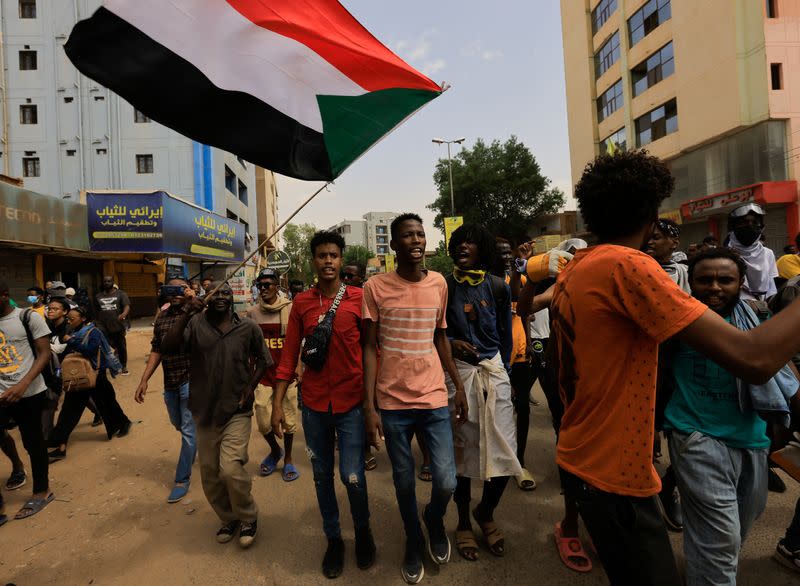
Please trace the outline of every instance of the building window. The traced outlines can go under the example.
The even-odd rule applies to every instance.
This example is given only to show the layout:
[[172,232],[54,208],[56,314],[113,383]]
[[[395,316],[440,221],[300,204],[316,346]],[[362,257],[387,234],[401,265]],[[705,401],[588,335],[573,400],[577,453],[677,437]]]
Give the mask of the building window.
[[623,127],[603,140],[600,145],[600,154],[613,154],[620,151],[625,151],[627,146],[626,141],[626,131],[625,127]]
[[388,244],[387,240],[387,236],[377,236],[376,239],[377,244]]
[[651,111],[635,120],[636,142],[638,147],[644,146],[678,130],[677,107],[676,99],[672,99],[661,106]]
[[[96,154],[99,155],[106,155],[107,153],[107,149],[103,148],[100,148],[96,149]],[[149,171],[152,172],[152,171],[153,170]]]
[[19,19],[36,19],[36,0],[19,0]]
[[20,50],[19,53],[19,68],[21,71],[30,70],[37,70],[37,52],[33,50]]
[[674,67],[673,44],[670,42],[633,68],[631,71],[634,97],[638,96],[648,89],[674,73]]
[[592,31],[594,35],[610,17],[610,15],[617,9],[617,0],[600,0],[600,1],[591,14],[592,24]]
[[94,96],[94,101],[104,101],[105,97],[103,96]]
[[770,64],[771,84],[771,90],[779,90],[783,89],[782,74],[782,64],[777,63]]
[[247,186],[240,180],[238,180],[238,198],[243,204],[248,205],[248,193]]
[[766,0],[766,14],[767,18],[778,18],[777,4],[777,0]]
[[226,212],[227,218],[233,220],[238,221],[239,218],[238,217],[235,213],[228,209],[226,209]]
[[73,102],[74,97],[64,97],[64,103],[69,103]]
[[620,48],[619,33],[617,30],[611,37],[598,51],[595,57],[595,68],[596,78],[598,79],[620,58]]
[[388,254],[388,247],[386,246],[377,246],[377,253],[383,255]]
[[38,113],[36,105],[20,105],[20,124],[38,124]]
[[636,12],[631,17],[628,21],[630,47],[632,47],[664,22],[671,18],[671,9],[670,0],[650,0]]
[[138,110],[134,109],[134,122],[137,123],[150,123],[151,121],[152,120],[143,113]]
[[387,227],[385,226],[376,226],[376,234],[387,234]]
[[23,177],[40,177],[40,159],[37,157],[23,157],[22,161],[23,165]]
[[232,170],[231,170],[226,164],[224,168],[225,174],[225,188],[232,194],[236,195],[236,176]]
[[602,122],[606,118],[612,114],[622,106],[623,102],[622,80],[621,79],[605,91],[597,100],[597,108],[598,122]]
[[237,156],[237,161],[241,164],[243,168],[247,168],[247,165],[245,161],[239,156]]
[[137,174],[152,174],[154,171],[153,158],[153,154],[136,154],[136,162]]
[[69,157],[74,157],[76,154],[76,150],[74,149],[67,149],[66,152],[66,156]]

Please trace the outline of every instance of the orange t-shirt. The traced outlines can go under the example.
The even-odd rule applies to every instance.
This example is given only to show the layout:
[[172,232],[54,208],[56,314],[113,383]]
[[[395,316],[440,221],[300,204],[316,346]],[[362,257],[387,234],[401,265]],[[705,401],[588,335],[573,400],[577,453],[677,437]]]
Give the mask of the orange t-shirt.
[[579,251],[558,278],[550,311],[552,319],[551,342],[556,344],[559,388],[565,407],[557,448],[557,464],[602,491],[631,496],[646,497],[659,493],[661,482],[652,462],[658,345],[690,325],[708,309],[705,305],[681,290],[651,257],[628,247],[601,245]]

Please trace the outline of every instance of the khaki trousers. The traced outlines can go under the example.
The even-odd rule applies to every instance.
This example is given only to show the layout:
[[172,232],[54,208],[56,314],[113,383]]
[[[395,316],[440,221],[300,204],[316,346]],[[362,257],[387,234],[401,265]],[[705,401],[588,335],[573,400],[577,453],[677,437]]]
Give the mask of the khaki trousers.
[[251,477],[244,468],[248,460],[248,448],[251,431],[251,416],[247,414],[235,414],[224,426],[218,427],[212,425],[208,427],[197,425],[197,446],[203,490],[208,501],[219,518],[225,523],[236,520],[244,522],[251,522],[257,519],[258,510],[251,493]]

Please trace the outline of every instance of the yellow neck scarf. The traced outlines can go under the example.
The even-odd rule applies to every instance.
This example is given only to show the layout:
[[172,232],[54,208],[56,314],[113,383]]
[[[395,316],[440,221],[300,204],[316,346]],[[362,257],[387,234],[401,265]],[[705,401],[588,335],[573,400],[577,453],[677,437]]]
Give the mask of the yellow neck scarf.
[[476,286],[482,283],[486,277],[487,271],[483,270],[465,270],[454,266],[453,275],[457,283],[467,283],[471,286]]

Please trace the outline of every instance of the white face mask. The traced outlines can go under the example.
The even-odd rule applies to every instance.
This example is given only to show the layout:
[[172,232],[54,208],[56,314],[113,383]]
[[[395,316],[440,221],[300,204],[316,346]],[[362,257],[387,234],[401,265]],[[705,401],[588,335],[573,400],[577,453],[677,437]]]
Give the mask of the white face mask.
[[37,303],[39,299],[38,296],[27,296],[27,301],[32,304],[33,304]]

